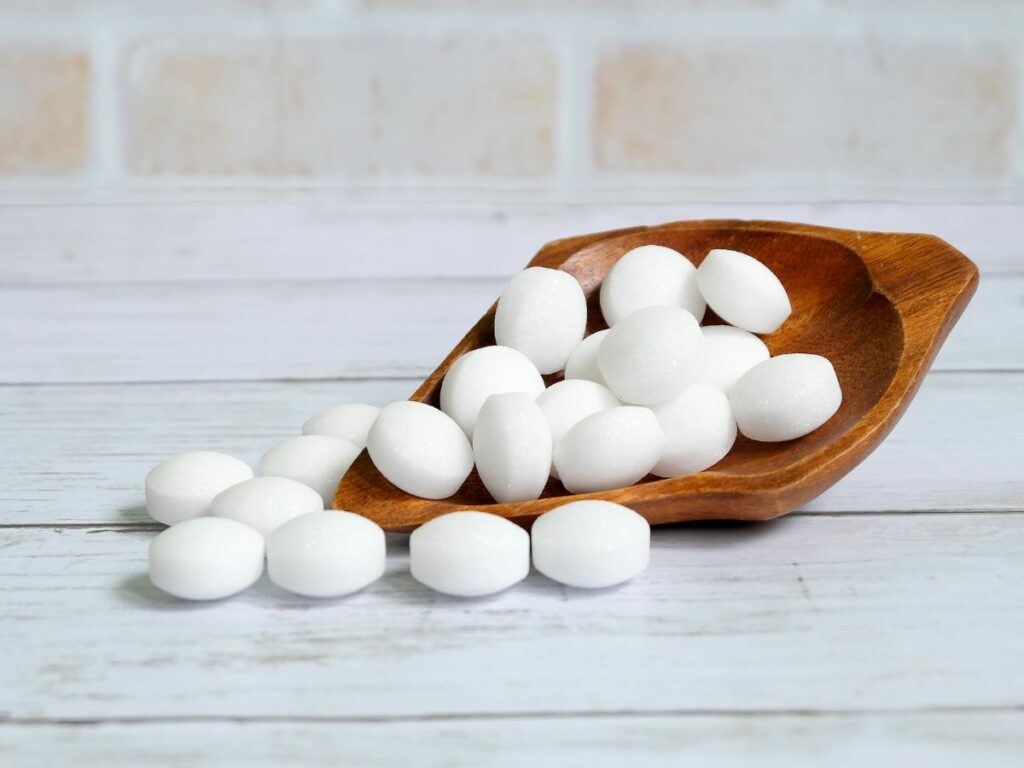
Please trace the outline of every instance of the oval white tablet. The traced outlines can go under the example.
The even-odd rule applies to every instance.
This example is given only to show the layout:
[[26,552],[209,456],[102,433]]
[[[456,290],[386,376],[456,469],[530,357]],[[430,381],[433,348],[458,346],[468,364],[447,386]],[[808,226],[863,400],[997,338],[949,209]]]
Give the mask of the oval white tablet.
[[587,416],[570,429],[556,445],[554,451],[554,462],[563,486],[572,493],[585,493],[623,487],[634,484],[649,473],[661,457],[665,438],[656,418],[650,409],[636,406],[618,406]]
[[552,435],[544,415],[534,398],[524,393],[504,393],[490,396],[480,411],[475,426],[472,443],[476,466],[482,482],[496,502],[503,503],[525,501],[539,498],[549,476],[552,458]]
[[702,332],[705,342],[705,362],[696,382],[708,384],[726,392],[751,368],[769,358],[769,350],[760,338],[742,329],[724,325],[702,326]]
[[785,354],[770,359],[754,367],[731,388],[728,397],[740,432],[752,440],[771,442],[790,440],[808,434],[828,421],[838,410],[842,400],[841,389],[831,362],[822,356],[807,354]]
[[343,439],[360,449],[365,448],[367,435],[380,410],[379,407],[363,404],[343,404],[326,409],[308,419],[301,428],[304,435],[319,434]]
[[586,299],[579,283],[570,273],[561,270],[538,267],[530,267],[516,275],[502,292],[497,305],[494,324],[495,339],[497,344],[518,350],[528,357],[542,374],[552,373],[563,369],[570,352],[583,339],[587,317]]
[[689,387],[673,400],[651,407],[665,435],[665,446],[661,458],[651,473],[663,477],[676,477],[690,475],[711,467],[727,455],[735,442],[737,429],[727,396],[718,388],[702,384],[697,384]]
[[[539,395],[536,401],[546,420],[550,431],[553,446],[557,444],[571,428],[584,418],[596,412],[619,406],[620,402],[607,388],[593,381],[581,379],[568,379],[554,384]],[[551,476],[558,477],[557,470],[552,463]]]
[[213,516],[233,519],[255,529],[265,536],[282,524],[298,516],[324,510],[324,501],[319,493],[303,483],[284,477],[257,477],[242,482],[225,490],[216,496],[211,504],[209,514]]
[[453,419],[441,411],[427,404],[411,401],[399,401],[384,407],[368,434],[367,448],[371,459],[384,477],[403,491],[423,498],[442,499],[453,495],[465,481],[473,467],[473,453],[469,440]]
[[446,374],[440,390],[440,408],[460,426],[468,437],[472,437],[475,420],[483,404],[490,395],[508,392],[523,392],[535,398],[544,388],[544,382],[536,367],[525,355],[514,349],[502,346],[487,346],[468,352],[453,363]]
[[699,375],[704,362],[704,340],[700,328],[692,314],[679,307],[656,306],[641,309],[621,320],[609,330],[598,351],[598,363],[608,388],[621,399],[629,403],[642,405],[666,401],[678,394]]
[[604,385],[605,381],[598,365],[597,357],[599,348],[609,329],[605,329],[586,336],[571,352],[565,367],[564,377],[566,380],[573,379],[585,379]]
[[286,477],[306,485],[321,495],[323,507],[331,507],[336,490],[343,476],[360,452],[358,447],[344,440],[322,435],[305,435],[287,440],[266,452],[260,461],[260,475],[267,476]]
[[771,333],[778,329],[791,313],[791,304],[784,287],[775,274],[766,266],[747,254],[725,249],[714,249],[709,252],[697,271],[697,278],[700,289],[709,306],[727,323],[754,333]]
[[300,516],[274,530],[267,539],[266,549],[268,575],[275,584],[291,592],[309,597],[335,597],[349,594],[365,587],[384,574],[386,559],[386,544],[383,530],[370,519],[345,511],[321,511]]
[[264,538],[259,532],[237,521],[219,517],[201,517],[184,521],[158,534],[151,542],[149,549],[149,572],[152,583],[163,591],[180,598],[192,600],[211,600],[224,598],[246,589],[257,581],[262,574],[264,561]]
[[600,500],[581,500],[552,509],[536,519],[531,530],[533,564],[543,575],[566,585],[583,588],[601,588],[623,583],[642,573],[648,565],[650,550],[650,526],[648,521],[634,511],[616,503]]
[[147,512],[154,520],[169,525],[174,525],[184,520],[206,515],[214,498],[223,490],[253,477],[253,471],[247,464],[226,454],[209,451],[197,451],[178,455],[163,462],[148,473],[145,479],[145,491]]
[[642,308],[652,306],[679,306],[691,313],[698,321],[703,317],[706,305],[696,281],[696,268],[684,255],[670,248],[658,245],[645,245],[633,249],[622,256],[613,266],[602,283],[600,294],[601,310],[607,324],[611,327],[625,317]]
[[438,592],[461,597],[478,597],[502,591],[524,579],[529,572],[530,538],[526,531],[502,517],[477,511],[460,511],[439,516],[414,530],[409,539],[411,574],[417,581]]

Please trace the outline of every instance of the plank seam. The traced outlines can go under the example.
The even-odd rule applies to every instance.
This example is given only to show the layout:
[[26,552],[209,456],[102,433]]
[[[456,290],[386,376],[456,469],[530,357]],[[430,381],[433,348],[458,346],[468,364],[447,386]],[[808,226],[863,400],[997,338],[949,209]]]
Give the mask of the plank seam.
[[[317,377],[298,377],[187,379],[137,380],[120,380],[32,381],[0,380],[0,388],[27,387],[152,386],[190,385],[251,384],[292,384],[370,382],[395,382],[404,381],[420,383],[430,372],[425,369],[421,372],[401,373],[374,372]],[[1012,376],[1024,373],[1024,365],[1020,368],[939,368],[930,370],[927,376],[978,375]]]
[[1024,713],[1024,702],[991,705],[932,706],[903,708],[805,708],[753,709],[708,708],[538,711],[520,712],[444,713],[423,713],[403,715],[316,716],[306,715],[261,715],[255,716],[195,715],[116,716],[97,718],[57,718],[0,716],[0,726],[94,726],[111,724],[126,725],[222,723],[231,724],[305,723],[342,724],[370,724],[495,721],[505,720],[655,718],[718,717],[730,718],[845,717],[883,716],[896,717],[927,715],[982,715]]
[[[798,511],[789,513],[782,517],[801,517],[823,519],[827,518],[916,516],[939,515],[944,517],[955,516],[979,516],[986,515],[1002,517],[1016,515],[1024,515],[1024,509],[981,508],[980,509],[947,510],[935,509],[917,510],[916,509],[855,511],[848,510],[831,512]],[[27,530],[82,530],[95,533],[104,532],[122,533],[143,532],[158,532],[166,529],[165,525],[152,522],[141,521],[137,522],[113,522],[109,523],[95,522],[63,523],[0,523],[0,530],[8,529]],[[697,527],[725,527],[733,525],[747,525],[749,521],[731,520],[708,520],[674,524],[678,526]]]

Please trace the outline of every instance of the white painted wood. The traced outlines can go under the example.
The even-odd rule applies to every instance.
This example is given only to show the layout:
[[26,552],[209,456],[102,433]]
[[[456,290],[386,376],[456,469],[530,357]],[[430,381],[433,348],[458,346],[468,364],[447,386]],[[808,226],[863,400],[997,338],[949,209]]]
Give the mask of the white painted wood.
[[0,709],[14,719],[85,719],[191,717],[418,717],[428,714],[498,716],[533,713],[851,710],[856,711],[1019,707],[1024,700],[1019,644],[1024,628],[1024,514],[948,514],[838,517],[795,517],[758,525],[662,528],[655,532],[650,569],[640,578],[618,589],[589,594],[566,589],[534,573],[523,584],[493,598],[468,602],[431,593],[409,577],[404,537],[390,536],[389,571],[382,580],[349,599],[322,602],[290,596],[265,581],[234,599],[212,604],[187,604],[159,593],[144,574],[149,532],[120,530],[9,528],[0,530],[0,599],[5,651],[0,657]]
[[[0,764],[22,765],[218,765],[228,749],[250,763],[404,764],[425,755],[451,765],[543,763],[554,755],[586,764],[815,765],[1015,765],[1023,749],[1024,679],[1019,642],[1024,633],[1024,480],[1019,459],[1024,423],[1024,262],[1018,233],[1024,206],[385,206],[224,204],[172,206],[0,207],[0,382],[54,382],[0,387]],[[380,583],[349,599],[324,603],[290,597],[265,581],[239,598],[215,605],[185,605],[159,594],[146,580],[142,477],[156,461],[183,450],[213,447],[253,461],[274,441],[295,434],[308,414],[337,401],[385,402],[406,396],[496,296],[501,285],[546,239],[607,228],[685,217],[789,218],[864,229],[936,231],[976,260],[984,271],[981,288],[901,424],[866,462],[800,514],[767,525],[662,527],[655,532],[652,567],[642,580],[593,596],[562,589],[534,573],[521,587],[494,599],[465,603],[431,594],[407,576],[405,538],[392,535],[388,573]]]
[[[407,397],[415,385],[413,381],[250,383],[0,387],[0,456],[0,523],[96,523],[149,521],[143,509],[142,479],[148,470],[167,457],[187,450],[212,449],[234,454],[253,465],[268,447],[297,432],[307,416],[329,405],[342,402],[384,403]],[[816,512],[987,510],[1018,510],[1024,508],[1024,475],[1020,468],[1020,437],[1024,432],[1024,374],[931,374],[896,429],[864,463],[806,509]]]
[[[280,379],[368,376],[422,376],[431,371],[497,297],[505,281],[490,278],[474,280],[409,280],[310,282],[161,283],[0,287],[0,382],[49,382]],[[936,370],[1024,369],[1024,275],[999,275],[983,281],[977,295],[935,363]]]
[[498,296],[500,281],[489,279],[481,281],[418,281],[235,283],[40,286],[0,289],[0,346],[7,354],[0,370],[0,381],[57,382],[90,381],[228,380],[352,376],[421,376],[432,368]]
[[1024,246],[1019,239],[1023,205],[910,205],[867,203],[786,204],[484,205],[370,205],[307,203],[202,203],[170,205],[0,206],[0,283],[74,281],[338,279],[356,277],[507,275],[521,268],[544,242],[563,237],[616,228],[694,218],[780,219],[859,229],[937,233],[967,254],[986,272],[1024,270]]
[[0,387],[0,456],[0,523],[152,522],[144,512],[143,479],[148,470],[167,457],[190,450],[207,449],[227,452],[256,467],[261,454],[278,442],[301,433],[301,423],[312,414],[337,403],[354,402],[381,404],[408,397],[416,386],[412,380],[383,381],[137,385],[35,386]]
[[73,725],[0,726],[0,756],[18,768],[47,768],[72,762],[80,768],[179,766],[221,768],[226,762],[253,767],[291,765],[336,767],[389,768],[410,764],[410,752],[418,754],[417,764],[480,768],[561,765],[616,768],[626,765],[663,766],[697,765],[718,768],[822,768],[864,768],[868,766],[927,766],[931,768],[1018,768],[1024,748],[1024,713],[983,711],[956,713],[801,715],[735,715],[576,717],[503,718],[499,720],[429,720],[370,722],[174,722]]

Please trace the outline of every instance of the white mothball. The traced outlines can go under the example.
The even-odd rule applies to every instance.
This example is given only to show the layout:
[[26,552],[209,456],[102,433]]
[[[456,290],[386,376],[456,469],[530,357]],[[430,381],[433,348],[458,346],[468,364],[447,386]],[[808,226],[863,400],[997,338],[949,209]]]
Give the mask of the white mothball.
[[628,403],[643,405],[665,401],[678,394],[699,375],[705,358],[704,338],[694,316],[680,307],[656,306],[638,310],[622,320],[609,330],[598,351],[598,362],[608,388],[617,396]]
[[650,306],[679,306],[688,311],[699,321],[704,315],[706,304],[697,284],[695,267],[684,255],[670,248],[658,245],[646,245],[631,249],[614,264],[602,283],[600,294],[600,303],[603,316],[610,327],[637,310]]
[[728,323],[754,333],[771,333],[777,330],[791,313],[791,304],[784,287],[775,274],[766,266],[749,255],[727,249],[714,249],[709,252],[697,271],[697,279],[702,293],[711,309]]
[[474,431],[472,443],[476,466],[482,482],[496,502],[503,503],[520,502],[539,498],[549,476],[552,458],[552,435],[544,415],[534,398],[524,393],[503,393],[490,396],[479,413]]
[[505,518],[477,511],[460,511],[442,515],[415,529],[409,539],[411,574],[417,581],[438,592],[461,597],[477,597],[492,594],[508,588],[525,578],[529,572],[530,554],[530,538],[526,531]]
[[324,501],[319,493],[303,483],[284,477],[257,477],[242,482],[223,491],[215,497],[210,507],[210,515],[235,520],[255,529],[265,536],[282,524],[298,516],[324,509]]
[[367,434],[380,411],[379,407],[363,404],[344,404],[328,408],[309,418],[302,426],[303,435],[319,434],[344,439],[361,450],[365,447]]
[[810,354],[785,354],[770,359],[754,367],[733,386],[729,393],[729,399],[740,433],[756,441],[776,442],[794,439],[810,433],[828,421],[838,410],[842,400],[841,389],[831,362],[824,357]]
[[264,563],[264,538],[259,532],[237,521],[218,517],[202,517],[184,521],[160,533],[152,540],[149,550],[149,575],[154,585],[171,595],[190,600],[211,600],[224,598],[248,588],[260,578]]
[[353,593],[381,577],[385,571],[386,545],[384,532],[377,524],[365,517],[345,511],[321,511],[298,517],[279,527],[267,539],[266,548],[268,575],[275,584],[293,593],[313,597],[334,597]]
[[651,407],[665,435],[665,447],[661,458],[652,473],[661,477],[674,477],[690,475],[704,470],[716,464],[726,456],[735,442],[737,430],[728,399],[720,389],[705,384],[697,384],[689,387],[673,400]]
[[[582,379],[568,379],[554,384],[539,395],[536,401],[546,420],[550,431],[553,446],[557,444],[571,428],[584,418],[596,412],[619,406],[620,402],[607,388],[593,381]],[[551,471],[552,476],[558,477],[557,469],[552,464]]]
[[494,323],[495,340],[498,345],[510,347],[521,352],[534,363],[540,373],[547,374],[562,370],[570,353],[583,337],[587,316],[586,300],[580,284],[570,273],[561,270],[538,267],[530,267],[516,275],[504,289],[498,301]]
[[330,507],[336,490],[343,476],[360,452],[360,448],[342,439],[320,435],[305,435],[287,440],[266,452],[260,461],[260,475],[289,478],[310,487],[321,496],[323,507]]
[[531,530],[533,562],[538,571],[551,579],[570,586],[584,588],[601,588],[623,583],[642,573],[648,565],[650,550],[650,526],[647,520],[629,508],[604,500],[580,500],[553,509],[536,518]]
[[608,328],[591,334],[583,339],[571,352],[565,367],[564,376],[565,380],[574,379],[580,379],[589,380],[604,385],[605,381],[598,365],[597,357],[599,348],[608,332]]
[[423,498],[442,499],[453,495],[465,481],[473,467],[473,453],[469,440],[453,419],[443,412],[427,404],[411,401],[398,401],[383,408],[368,435],[367,447],[371,460],[384,477],[403,491]]
[[177,455],[163,462],[148,473],[145,479],[146,510],[152,518],[167,525],[175,525],[181,521],[206,515],[214,498],[223,490],[253,477],[253,470],[240,460],[225,454],[211,451],[197,451]]
[[632,485],[648,474],[660,459],[666,438],[653,412],[647,408],[635,406],[619,406],[592,414],[574,425],[555,446],[554,462],[563,486],[572,493],[587,493]]
[[724,325],[702,326],[702,332],[705,342],[705,362],[696,382],[708,384],[726,392],[751,368],[769,358],[770,354],[768,348],[760,338],[742,329]]
[[440,389],[440,408],[460,426],[467,436],[472,437],[475,421],[480,410],[487,398],[494,394],[509,392],[523,392],[535,398],[544,388],[544,382],[535,365],[521,352],[506,346],[489,346],[473,350],[463,355],[452,364],[445,376]]

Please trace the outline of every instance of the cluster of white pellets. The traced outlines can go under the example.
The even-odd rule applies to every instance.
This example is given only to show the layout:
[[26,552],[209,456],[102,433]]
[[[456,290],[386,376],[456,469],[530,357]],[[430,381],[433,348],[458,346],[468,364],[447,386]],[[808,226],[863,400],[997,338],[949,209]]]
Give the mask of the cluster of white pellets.
[[[475,465],[482,483],[496,502],[513,503],[539,498],[551,476],[571,493],[591,493],[631,485],[650,475],[669,478],[690,475],[713,467],[731,451],[738,433],[757,441],[788,441],[817,429],[835,414],[841,402],[840,385],[830,361],[818,355],[786,354],[771,359],[767,345],[756,334],[774,333],[792,313],[789,297],[774,272],[751,256],[731,250],[711,249],[698,269],[681,253],[661,245],[643,245],[622,255],[600,286],[600,308],[607,328],[587,336],[587,301],[581,286],[568,272],[532,266],[515,277],[499,298],[494,321],[495,345],[472,350],[453,362],[441,384],[438,406],[404,403],[387,406],[368,432],[369,455],[385,479],[410,494],[439,500],[457,492]],[[729,325],[700,325],[708,307]],[[545,389],[543,375],[560,372],[564,378]]]
[[[199,452],[177,456],[154,469],[146,479],[147,498],[161,513],[175,512],[176,522],[153,539],[149,551],[150,580],[164,592],[188,600],[223,600],[254,585],[266,570],[271,581],[287,591],[308,597],[329,598],[352,594],[379,579],[385,573],[386,541],[383,530],[370,519],[351,512],[322,509],[322,499],[315,490],[287,478],[259,477],[236,482],[245,465],[221,453]],[[651,531],[646,520],[630,509],[608,501],[580,501],[555,508],[537,519],[532,534],[501,516],[479,511],[461,511],[441,515],[415,530],[409,540],[410,570],[415,580],[436,591],[459,597],[480,597],[506,590],[529,575],[531,556],[537,570],[559,583],[582,588],[609,587],[631,579],[647,568]],[[544,478],[550,463],[550,437],[544,461]]]
[[[730,250],[711,250],[698,269],[681,253],[660,245],[645,245],[627,252],[611,269],[600,288],[600,308],[607,328],[586,336],[587,300],[579,283],[566,271],[532,267],[513,278],[499,299],[494,322],[495,345],[469,351],[451,365],[440,386],[439,407],[405,400],[381,408],[358,404],[335,406],[305,421],[301,433],[264,453],[257,478],[245,463],[224,454],[202,451],[173,457],[146,477],[147,508],[154,519],[172,526],[155,538],[150,549],[150,575],[156,586],[181,598],[203,600],[227,597],[252,585],[264,572],[281,588],[310,597],[334,597],[360,590],[384,574],[386,546],[383,531],[372,521],[353,512],[325,511],[346,471],[364,447],[380,473],[397,488],[422,498],[445,499],[457,493],[475,467],[484,486],[497,503],[537,500],[553,477],[570,493],[593,493],[634,484],[649,475],[668,478],[694,474],[713,467],[729,453],[739,432],[754,441],[795,440],[821,426],[837,412],[843,396],[832,364],[822,356],[806,354],[771,355],[758,335],[775,332],[791,314],[790,300],[777,276],[751,256]],[[537,517],[530,533],[501,516],[479,511],[449,512],[421,526],[410,536],[410,570],[415,579],[438,592],[465,597],[493,594],[521,581],[533,567],[553,580],[576,587],[597,588],[625,582],[643,571],[649,559],[650,529],[647,520],[628,508],[607,501],[587,500],[565,504]],[[708,307],[729,325],[700,326]],[[562,372],[562,379],[546,388],[543,376]]]

